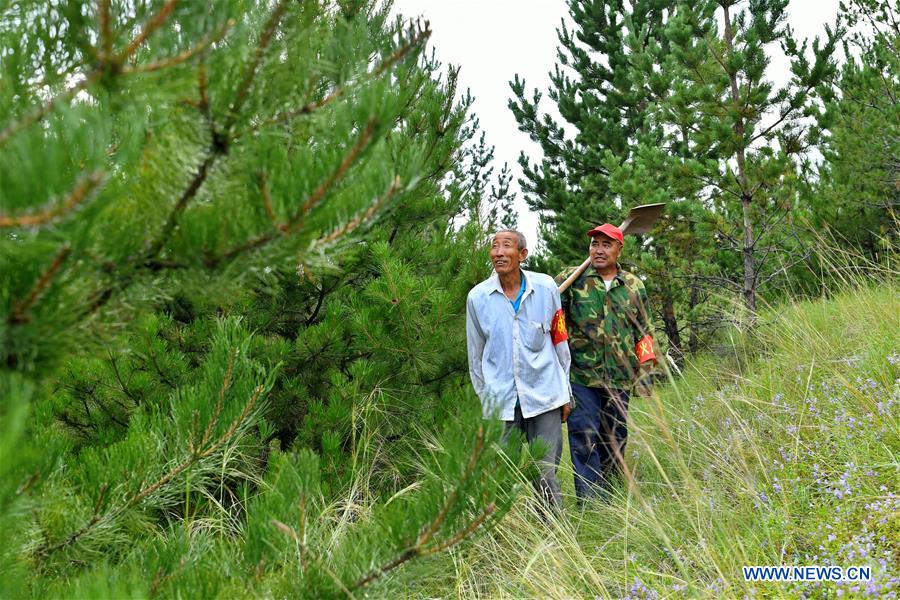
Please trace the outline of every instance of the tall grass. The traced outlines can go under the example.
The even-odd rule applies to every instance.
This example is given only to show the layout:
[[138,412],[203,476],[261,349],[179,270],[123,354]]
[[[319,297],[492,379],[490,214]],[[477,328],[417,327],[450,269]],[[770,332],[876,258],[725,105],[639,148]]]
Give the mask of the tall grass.
[[[723,351],[693,360],[680,377],[659,388],[652,397],[631,400],[626,483],[614,498],[579,508],[575,501],[567,451],[560,472],[567,498],[565,512],[546,521],[538,516],[534,499],[526,493],[499,526],[473,543],[396,576],[394,583],[416,596],[569,598],[573,597],[656,598],[679,597],[785,597],[896,596],[900,587],[900,482],[898,419],[900,408],[900,291],[894,268],[851,261],[833,250],[823,253],[824,264],[830,264],[828,297],[769,308],[751,339],[735,329]],[[742,565],[871,565],[873,579],[863,583],[765,583],[744,581]]]

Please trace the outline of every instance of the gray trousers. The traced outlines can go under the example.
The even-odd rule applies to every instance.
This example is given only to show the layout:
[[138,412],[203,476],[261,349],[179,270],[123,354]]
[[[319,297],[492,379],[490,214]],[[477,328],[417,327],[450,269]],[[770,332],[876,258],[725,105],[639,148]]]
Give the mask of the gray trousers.
[[514,429],[522,432],[529,445],[540,438],[549,450],[539,463],[540,472],[538,478],[534,480],[533,484],[539,496],[548,506],[558,509],[562,509],[562,499],[560,487],[556,475],[561,456],[562,448],[561,408],[554,409],[530,418],[523,417],[520,407],[516,406],[513,421],[504,421],[505,427],[504,440]]

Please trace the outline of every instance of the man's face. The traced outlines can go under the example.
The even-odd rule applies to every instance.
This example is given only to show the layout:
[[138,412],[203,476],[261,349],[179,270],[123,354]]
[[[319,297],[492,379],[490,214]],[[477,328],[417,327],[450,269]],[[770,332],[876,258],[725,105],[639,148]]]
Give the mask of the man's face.
[[492,242],[490,254],[491,261],[496,272],[501,276],[514,272],[519,269],[519,264],[527,258],[528,250],[526,249],[518,250],[518,240],[515,234],[508,232],[501,232],[494,235]]
[[622,248],[622,246],[618,241],[601,234],[592,237],[590,242],[589,253],[591,263],[595,269],[600,270],[616,265]]

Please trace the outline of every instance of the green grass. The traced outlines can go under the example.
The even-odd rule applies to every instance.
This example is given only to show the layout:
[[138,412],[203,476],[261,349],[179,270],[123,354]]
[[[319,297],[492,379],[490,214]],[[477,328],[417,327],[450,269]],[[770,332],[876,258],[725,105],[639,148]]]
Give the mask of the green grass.
[[[537,516],[534,499],[526,494],[496,529],[459,548],[394,576],[394,582],[412,596],[673,598],[678,597],[852,597],[870,594],[882,597],[900,594],[900,519],[898,414],[900,407],[900,288],[892,282],[851,288],[830,299],[790,305],[764,315],[752,343],[736,333],[727,349],[689,363],[683,376],[658,389],[653,397],[632,400],[629,417],[628,480],[618,497],[579,509],[575,502],[567,448],[559,471],[566,499],[565,513],[547,523]],[[753,583],[743,581],[742,565],[871,565],[874,579],[867,583]]]

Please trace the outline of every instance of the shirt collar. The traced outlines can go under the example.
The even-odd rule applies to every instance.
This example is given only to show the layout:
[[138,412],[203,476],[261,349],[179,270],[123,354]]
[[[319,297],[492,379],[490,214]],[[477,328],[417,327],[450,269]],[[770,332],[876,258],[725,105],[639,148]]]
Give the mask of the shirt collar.
[[[617,264],[617,271],[613,281],[614,282],[618,281],[620,285],[625,285],[625,280],[623,274],[621,266]],[[588,277],[595,277],[599,279],[603,280],[601,274],[592,266],[585,271],[585,275]]]
[[[529,278],[529,274],[530,272],[520,268],[520,272],[525,283],[525,291],[522,297],[523,299],[531,293],[533,289],[533,285]],[[491,293],[497,292],[504,294],[498,275],[495,270],[490,278],[492,286]]]

